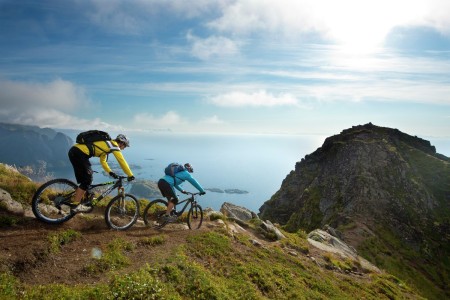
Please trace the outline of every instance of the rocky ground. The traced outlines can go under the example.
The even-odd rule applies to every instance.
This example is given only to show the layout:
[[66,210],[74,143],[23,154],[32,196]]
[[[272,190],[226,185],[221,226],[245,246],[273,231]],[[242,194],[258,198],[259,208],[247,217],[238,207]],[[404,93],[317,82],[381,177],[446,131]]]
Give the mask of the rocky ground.
[[[0,235],[0,272],[9,270],[25,284],[47,284],[51,283],[76,284],[84,284],[106,282],[110,279],[103,275],[96,275],[86,271],[86,266],[91,262],[93,257],[103,250],[112,241],[119,238],[132,244],[135,248],[127,254],[131,262],[128,266],[120,270],[120,273],[128,273],[138,269],[146,264],[152,265],[173,254],[178,245],[185,243],[188,236],[216,227],[225,225],[222,220],[213,221],[205,220],[201,228],[197,230],[189,230],[185,224],[171,224],[160,230],[147,228],[140,219],[132,228],[125,231],[117,231],[108,229],[104,221],[101,208],[89,214],[79,215],[62,225],[49,225],[41,222],[31,216],[25,217],[24,220],[15,225],[1,228]],[[61,247],[59,252],[49,254],[49,236],[72,229],[80,233],[80,237]],[[227,226],[228,230],[248,234],[257,247],[269,247],[276,242],[267,240],[259,234],[249,229],[245,229],[232,221]],[[309,255],[313,261],[323,256],[323,250],[334,252],[338,250],[319,246],[318,242],[310,241],[311,245]],[[149,247],[144,241],[149,237],[164,236],[166,241],[157,247]]]

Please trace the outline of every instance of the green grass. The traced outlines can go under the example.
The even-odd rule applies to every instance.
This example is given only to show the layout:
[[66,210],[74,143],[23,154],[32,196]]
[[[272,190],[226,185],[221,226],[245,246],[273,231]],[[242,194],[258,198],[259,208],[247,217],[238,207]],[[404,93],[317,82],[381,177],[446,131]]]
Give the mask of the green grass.
[[50,233],[47,238],[49,242],[49,253],[53,254],[58,253],[60,252],[61,246],[62,246],[71,242],[79,238],[81,235],[80,233],[74,230],[70,229],[67,229],[69,230],[54,233]]
[[17,224],[19,224],[23,222],[23,218],[15,216],[9,215],[0,215],[0,228],[3,227],[8,227],[13,226]]
[[10,194],[12,198],[22,204],[30,205],[32,197],[37,189],[39,185],[31,180],[27,177],[13,170],[15,170],[14,168],[0,163],[0,188],[6,191]]
[[99,249],[99,253],[93,257],[91,262],[84,267],[85,272],[92,274],[102,273],[108,271],[113,271],[124,267],[129,265],[130,261],[126,254],[134,249],[134,245],[120,238],[117,238],[107,245],[106,249],[102,253]]
[[[17,278],[7,273],[0,274],[0,299],[52,299],[57,296],[61,299],[208,299],[228,300],[245,299],[399,299],[421,299],[395,276],[374,274],[361,278],[321,268],[303,254],[296,256],[288,255],[282,248],[275,245],[267,248],[256,247],[248,243],[243,243],[220,230],[207,232],[200,232],[187,238],[186,242],[175,247],[172,255],[125,274],[120,274],[116,271],[127,263],[126,253],[137,247],[148,247],[140,243],[134,245],[118,238],[107,245],[100,259],[93,259],[94,268],[112,278],[106,283],[83,286],[77,285],[52,284],[31,286],[22,284]],[[288,238],[290,246],[303,246],[305,241],[301,233],[292,233]]]
[[165,243],[167,238],[165,235],[159,235],[155,236],[142,238],[139,242],[139,244],[149,246],[154,246],[161,245]]
[[[444,269],[439,269],[439,274],[435,273],[435,266],[439,263],[435,262],[432,266],[420,253],[413,250],[400,242],[392,232],[386,230],[378,229],[376,236],[367,239],[358,247],[358,251],[361,256],[368,258],[371,262],[408,283],[423,295],[431,299],[438,299],[443,297],[442,292],[442,288],[449,279],[449,273]],[[441,288],[435,284],[441,281]]]
[[[158,251],[158,245],[162,245],[170,236],[161,235],[142,239],[135,244],[122,239],[117,239],[99,249],[97,255],[83,268],[87,275],[100,273],[110,280],[105,283],[94,283],[90,285],[67,285],[63,284],[29,285],[23,283],[11,273],[6,272],[0,273],[0,299],[194,299],[347,299],[421,299],[412,289],[393,272],[395,276],[384,274],[374,274],[358,277],[320,267],[306,255],[310,255],[305,231],[284,232],[286,239],[261,247],[254,246],[244,234],[231,235],[224,229],[213,229],[209,231],[200,231],[188,237],[186,242],[174,247],[172,257],[162,256],[154,262],[127,273],[119,272],[131,263],[127,255],[137,247],[153,247],[147,251]],[[11,175],[7,169],[0,164],[0,185],[8,185],[7,192],[17,191],[17,195],[28,204],[37,186],[21,175]],[[402,261],[394,253],[394,249],[384,246],[391,239],[386,233],[383,244],[376,240],[367,244],[365,250],[394,258],[386,261],[402,272],[410,272],[402,268]],[[64,245],[77,239],[80,235],[75,231],[67,230],[48,235],[50,252],[64,251]],[[342,269],[350,268],[353,262],[330,256],[329,263]],[[310,197],[315,198],[319,196],[319,190],[309,190]],[[309,216],[313,220],[321,216],[315,214],[314,210]],[[12,219],[4,219],[3,223],[15,223]],[[299,253],[293,256],[289,253],[291,249]],[[248,227],[257,226],[256,221]]]

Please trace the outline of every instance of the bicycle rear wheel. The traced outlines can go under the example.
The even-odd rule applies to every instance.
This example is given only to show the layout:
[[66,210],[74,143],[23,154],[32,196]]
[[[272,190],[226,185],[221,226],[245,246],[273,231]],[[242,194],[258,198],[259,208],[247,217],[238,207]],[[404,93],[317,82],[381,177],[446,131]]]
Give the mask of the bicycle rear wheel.
[[190,229],[198,229],[201,227],[203,219],[203,212],[202,207],[198,204],[193,204],[189,210],[187,218],[187,223]]
[[38,189],[34,195],[32,201],[32,210],[37,219],[46,223],[53,224],[59,224],[67,221],[75,215],[71,210],[71,208],[77,206],[71,203],[75,194],[75,190],[79,187],[73,182],[66,179],[55,179],[45,183],[40,187]]
[[159,229],[165,226],[166,224],[163,218],[162,218],[166,212],[168,203],[167,201],[161,199],[157,199],[149,203],[146,207],[143,214],[144,219],[144,223],[149,227]]
[[125,230],[131,227],[135,223],[139,216],[139,203],[136,197],[130,194],[125,194],[124,196],[118,195],[111,200],[108,204],[105,211],[105,220],[109,228],[117,230]]

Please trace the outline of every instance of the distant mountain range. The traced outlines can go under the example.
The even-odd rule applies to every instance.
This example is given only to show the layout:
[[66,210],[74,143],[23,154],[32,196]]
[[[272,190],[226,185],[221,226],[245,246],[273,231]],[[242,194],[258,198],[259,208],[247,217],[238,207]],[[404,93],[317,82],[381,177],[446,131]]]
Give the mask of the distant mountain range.
[[62,133],[49,128],[42,128],[34,126],[0,123],[0,135],[2,138],[3,145],[0,149],[0,160],[1,162],[19,167],[27,166],[36,167],[43,162],[46,164],[46,168],[50,170],[55,169],[71,167],[67,152],[74,143],[70,137]]
[[296,164],[295,169],[283,181],[280,189],[260,209],[260,217],[283,225],[288,230],[294,232],[300,229],[308,231],[329,225],[339,230],[345,241],[353,246],[367,259],[402,279],[415,284],[431,299],[450,299],[450,161],[448,157],[437,153],[435,148],[430,142],[415,136],[411,136],[394,129],[376,126],[370,123],[365,125],[352,127],[326,139],[322,146]]

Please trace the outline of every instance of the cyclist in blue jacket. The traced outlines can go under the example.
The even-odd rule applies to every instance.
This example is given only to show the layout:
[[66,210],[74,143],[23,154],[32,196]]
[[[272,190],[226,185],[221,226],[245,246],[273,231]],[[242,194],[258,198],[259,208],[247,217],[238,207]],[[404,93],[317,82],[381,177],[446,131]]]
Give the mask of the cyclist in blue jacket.
[[184,170],[178,172],[174,174],[175,176],[166,175],[158,181],[158,187],[162,195],[167,198],[168,204],[166,213],[165,218],[167,222],[172,222],[176,220],[176,216],[169,216],[174,207],[178,202],[178,198],[175,192],[174,187],[182,193],[186,195],[186,191],[179,186],[186,181],[187,181],[193,185],[200,193],[200,195],[204,195],[205,191],[197,181],[191,174],[193,171],[193,167],[187,162],[184,166]]

